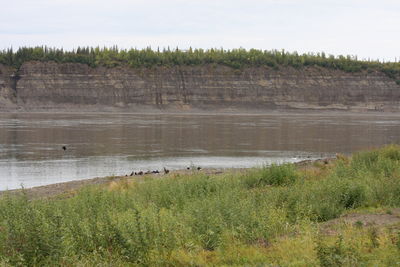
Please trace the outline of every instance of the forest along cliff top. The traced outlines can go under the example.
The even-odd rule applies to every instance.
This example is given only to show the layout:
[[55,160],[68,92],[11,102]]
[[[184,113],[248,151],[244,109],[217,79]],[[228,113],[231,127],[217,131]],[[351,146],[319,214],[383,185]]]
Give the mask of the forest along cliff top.
[[206,50],[170,51],[101,49],[95,48],[80,48],[71,52],[45,48],[22,48],[15,52],[8,50],[0,53],[0,102],[2,110],[22,109],[26,110],[41,109],[116,110],[143,111],[147,109],[169,110],[282,110],[297,109],[310,110],[379,111],[398,111],[400,107],[400,63],[383,63],[375,61],[361,61],[351,57],[304,54],[288,53],[283,51],[235,50]]

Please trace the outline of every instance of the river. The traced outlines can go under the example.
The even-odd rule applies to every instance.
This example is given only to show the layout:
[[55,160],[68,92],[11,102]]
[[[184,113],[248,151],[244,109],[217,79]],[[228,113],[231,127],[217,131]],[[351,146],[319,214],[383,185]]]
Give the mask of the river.
[[135,171],[160,170],[164,167],[171,169],[184,169],[188,167],[215,168],[242,168],[274,163],[291,162],[333,156],[337,153],[349,153],[360,150],[392,143],[400,144],[400,114],[372,113],[286,113],[250,114],[137,114],[112,113],[0,113],[0,190],[30,187],[68,181],[113,175],[124,175]]

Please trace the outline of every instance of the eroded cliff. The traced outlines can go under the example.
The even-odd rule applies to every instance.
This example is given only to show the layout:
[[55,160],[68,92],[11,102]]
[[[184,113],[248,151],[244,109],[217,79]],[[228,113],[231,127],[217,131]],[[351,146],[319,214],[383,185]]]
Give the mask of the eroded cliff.
[[161,67],[136,69],[125,67],[107,68],[103,67],[93,68],[83,64],[46,62],[29,62],[23,64],[18,71],[0,65],[0,104],[3,109],[15,107],[27,109],[56,108],[119,108],[135,110],[145,107],[184,109],[196,108],[201,109],[287,109],[291,108],[304,109],[380,110],[389,111],[400,111],[400,86],[395,81],[379,71],[351,73],[319,67],[305,67],[297,69],[290,67],[281,67],[277,69],[262,67],[237,70],[224,66],[214,65]]
[[0,64],[0,108],[2,109],[15,108],[16,106],[16,86],[18,78],[19,77],[14,74],[16,74],[14,70],[10,67],[4,66]]

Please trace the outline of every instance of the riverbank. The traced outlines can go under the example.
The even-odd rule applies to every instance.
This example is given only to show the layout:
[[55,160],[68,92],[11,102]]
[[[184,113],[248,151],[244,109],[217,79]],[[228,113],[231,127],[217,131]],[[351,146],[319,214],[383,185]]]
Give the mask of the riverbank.
[[57,197],[67,196],[86,186],[107,185],[114,182],[123,182],[132,180],[137,181],[144,181],[145,179],[164,178],[179,175],[190,175],[194,173],[201,173],[209,175],[216,175],[224,173],[234,173],[246,170],[244,169],[206,169],[201,171],[179,170],[170,171],[168,175],[163,173],[155,174],[148,174],[129,176],[131,175],[115,176],[99,177],[88,179],[78,180],[60,183],[51,184],[47,185],[21,189],[6,190],[0,191],[0,197],[7,194],[12,195],[26,195],[29,199],[33,199]]
[[77,266],[109,265],[116,266],[289,266],[394,266],[399,261],[400,237],[400,147],[392,145],[380,149],[356,153],[350,157],[340,155],[333,161],[304,162],[296,166],[292,164],[208,174],[205,170],[189,172],[172,172],[159,178],[149,176],[140,180],[131,178],[110,180],[106,183],[89,185],[63,196],[30,200],[26,195],[0,198],[0,263],[5,266],[25,265],[34,266],[52,265]]
[[[176,176],[201,174],[210,175],[237,175],[238,173],[242,173],[250,169],[240,168],[236,169],[232,168],[230,169],[204,169],[196,170],[198,169],[190,170],[185,169],[179,170],[170,170],[167,175],[163,172],[156,174],[151,174],[151,173],[139,175],[131,175],[116,176],[98,177],[90,179],[79,180],[34,187],[30,188],[7,190],[0,191],[0,197],[7,194],[12,195],[19,195],[24,194],[30,199],[48,198],[57,197],[67,197],[85,186],[99,185],[103,185],[107,186],[111,183],[125,182],[130,181],[140,181],[142,182],[147,179],[152,179],[156,178],[163,179]],[[333,158],[325,158],[327,159],[310,160],[306,160],[299,162],[293,164],[299,168],[303,168],[312,167],[313,164],[327,164],[335,159]]]

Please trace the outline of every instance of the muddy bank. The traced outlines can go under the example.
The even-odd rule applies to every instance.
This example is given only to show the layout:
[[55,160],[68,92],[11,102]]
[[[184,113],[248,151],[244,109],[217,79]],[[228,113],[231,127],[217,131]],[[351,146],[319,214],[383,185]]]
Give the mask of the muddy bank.
[[[168,174],[163,173],[153,174],[132,175],[128,174],[123,176],[118,176],[100,177],[89,179],[65,182],[29,188],[12,190],[0,191],[0,197],[7,195],[12,195],[25,194],[29,199],[48,198],[59,196],[62,197],[67,197],[77,190],[85,186],[92,185],[104,185],[115,182],[134,179],[138,181],[148,178],[166,178],[178,175],[189,175],[201,173],[209,175],[218,175],[232,173],[244,172],[248,169],[238,168],[232,168],[230,169],[212,169],[188,170],[186,169],[169,171]],[[299,169],[312,168],[314,164],[320,164],[324,165],[332,163],[335,159],[333,158],[324,158],[326,159],[310,160],[306,160],[299,162],[293,164]]]
[[161,174],[151,174],[118,176],[100,177],[89,179],[65,182],[29,188],[3,191],[0,191],[0,197],[7,194],[12,195],[25,194],[29,199],[46,198],[57,196],[67,196],[77,190],[85,186],[92,185],[97,185],[108,184],[108,183],[134,179],[138,181],[148,178],[167,178],[167,177],[179,174],[187,174],[189,175],[195,173],[205,173],[211,175],[216,175],[228,172],[234,172],[243,171],[244,169],[221,170],[213,169],[205,169],[207,170],[196,171],[184,170],[180,170],[172,171],[167,174],[159,173]]

